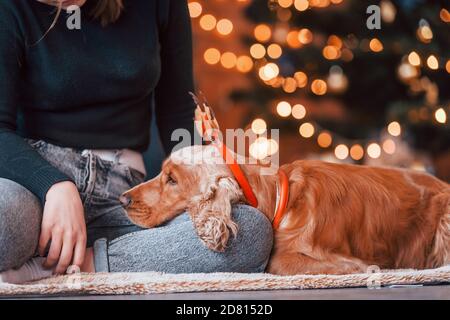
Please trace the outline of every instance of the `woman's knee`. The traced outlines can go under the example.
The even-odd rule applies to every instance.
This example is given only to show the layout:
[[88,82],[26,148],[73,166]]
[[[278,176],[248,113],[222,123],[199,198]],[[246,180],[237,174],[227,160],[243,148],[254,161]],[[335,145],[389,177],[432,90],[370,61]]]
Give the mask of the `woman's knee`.
[[34,255],[38,242],[41,222],[42,210],[38,199],[28,190],[15,182],[5,179],[0,178],[0,271],[20,266]]
[[233,207],[233,218],[238,225],[239,229],[236,237],[230,244],[231,251],[237,251],[233,256],[237,259],[232,262],[236,263],[241,272],[263,272],[269,259],[273,244],[273,230],[270,222],[264,214],[252,207],[244,205],[237,205]]

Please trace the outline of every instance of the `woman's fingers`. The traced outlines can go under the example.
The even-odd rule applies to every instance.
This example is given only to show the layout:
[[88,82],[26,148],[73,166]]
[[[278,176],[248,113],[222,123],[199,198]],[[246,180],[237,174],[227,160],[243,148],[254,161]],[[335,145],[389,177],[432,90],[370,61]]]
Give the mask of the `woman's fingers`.
[[57,265],[55,269],[55,273],[58,274],[64,274],[71,263],[74,251],[74,243],[75,245],[74,239],[72,234],[65,233],[63,240],[62,249],[59,256],[59,260]]
[[40,256],[43,257],[45,254],[45,250],[51,237],[51,231],[50,229],[43,226],[41,232],[39,240],[38,251]]
[[51,243],[49,251],[46,259],[44,263],[44,267],[46,268],[50,268],[54,266],[58,261],[60,256],[62,245],[62,231],[57,230],[53,230],[53,232],[51,236]]
[[86,239],[83,235],[82,237],[80,237],[75,245],[74,256],[72,264],[81,267],[84,261],[86,248]]

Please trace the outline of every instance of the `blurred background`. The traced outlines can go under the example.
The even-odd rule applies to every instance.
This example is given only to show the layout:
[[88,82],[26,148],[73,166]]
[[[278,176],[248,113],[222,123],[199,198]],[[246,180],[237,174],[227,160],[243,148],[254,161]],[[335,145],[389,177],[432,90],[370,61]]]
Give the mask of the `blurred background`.
[[[450,181],[450,128],[448,118],[450,110],[450,62],[449,1],[393,0],[370,1],[348,0],[191,0],[189,6],[194,35],[194,61],[197,89],[203,91],[216,113],[222,128],[249,128],[260,134],[272,128],[280,129],[280,143],[268,143],[262,139],[256,141],[258,150],[267,148],[265,155],[279,151],[281,164],[298,159],[318,159],[335,162],[396,166],[428,171],[446,181]],[[380,23],[381,29],[369,29],[367,23],[369,18],[369,25]],[[367,13],[368,5],[378,5],[371,13]]]

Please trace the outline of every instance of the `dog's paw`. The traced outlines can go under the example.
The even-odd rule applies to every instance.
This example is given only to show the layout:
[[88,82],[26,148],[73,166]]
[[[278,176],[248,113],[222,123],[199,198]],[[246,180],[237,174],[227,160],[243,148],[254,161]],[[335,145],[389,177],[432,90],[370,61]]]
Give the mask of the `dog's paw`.
[[218,252],[224,252],[227,246],[230,236],[231,235],[235,236],[237,233],[237,225],[230,219],[226,219],[219,217],[211,215],[211,216],[204,217],[197,219],[194,222],[197,233],[202,242],[211,250]]

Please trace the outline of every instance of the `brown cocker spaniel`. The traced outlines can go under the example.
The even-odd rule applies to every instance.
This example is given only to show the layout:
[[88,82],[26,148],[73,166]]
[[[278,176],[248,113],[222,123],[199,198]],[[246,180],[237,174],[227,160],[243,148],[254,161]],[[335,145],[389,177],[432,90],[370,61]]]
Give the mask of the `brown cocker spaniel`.
[[[368,265],[376,265],[382,268],[432,268],[450,263],[450,185],[424,173],[399,169],[340,164],[304,160],[284,165],[280,168],[288,175],[290,189],[287,207],[279,229],[275,231],[275,242],[267,272],[284,275],[301,274],[340,274],[366,272]],[[238,233],[238,228],[231,218],[231,204],[245,201],[241,189],[220,156],[212,146],[193,146],[175,152],[163,164],[162,171],[157,177],[126,192],[121,199],[127,206],[128,215],[137,225],[154,228],[187,210],[201,239],[208,248],[217,251],[224,251],[230,236]],[[272,221],[275,210],[277,175],[260,175],[260,167],[256,165],[241,165],[258,199],[258,209]]]

